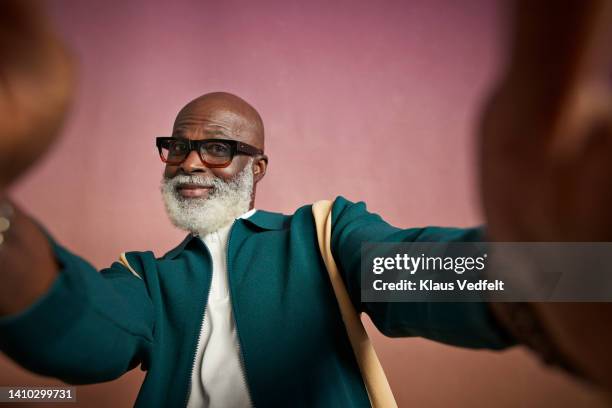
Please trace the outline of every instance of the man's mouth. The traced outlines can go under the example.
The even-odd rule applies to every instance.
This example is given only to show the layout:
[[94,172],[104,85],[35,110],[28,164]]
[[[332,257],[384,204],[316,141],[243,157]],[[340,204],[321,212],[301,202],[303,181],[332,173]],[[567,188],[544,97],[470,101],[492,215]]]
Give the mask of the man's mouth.
[[186,198],[202,198],[207,197],[209,193],[212,188],[211,186],[207,186],[195,184],[181,184],[176,187],[177,191],[181,197]]

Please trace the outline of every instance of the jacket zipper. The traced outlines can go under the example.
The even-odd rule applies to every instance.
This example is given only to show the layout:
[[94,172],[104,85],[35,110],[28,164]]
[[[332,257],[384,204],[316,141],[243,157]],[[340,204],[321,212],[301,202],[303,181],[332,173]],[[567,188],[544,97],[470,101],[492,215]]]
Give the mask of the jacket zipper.
[[252,399],[250,388],[246,375],[246,367],[240,344],[241,344],[241,340],[239,332],[238,327],[237,321],[235,313],[236,309],[230,276],[230,266],[229,262],[230,258],[230,251],[229,251],[232,234],[235,223],[239,221],[237,219],[236,221],[230,230],[226,246],[226,267],[228,275],[228,283],[230,294],[230,299],[232,307],[232,316],[234,320],[235,328],[237,337],[237,341],[236,345],[240,363],[241,369],[241,374],[249,399],[251,406],[255,408],[255,405]]
[[[241,376],[245,386],[252,407],[256,408],[252,400],[250,389],[246,376],[246,367],[240,344],[240,336],[238,331],[238,327],[234,311],[235,311],[234,297],[232,291],[232,286],[230,282],[229,253],[229,248],[234,225],[231,226],[226,244],[226,267],[228,275],[228,282],[230,293],[230,299],[232,306],[232,316],[234,320],[237,336],[237,343],[236,347],[238,352],[241,369]],[[211,279],[209,283],[206,298],[203,299],[204,307],[199,326],[198,339],[192,360],[192,365],[188,383],[188,388],[185,399],[184,406],[187,407],[191,392],[192,380],[195,369],[197,356],[197,352],[201,344],[202,337],[201,334],[207,306],[207,300],[209,296],[212,285],[212,273],[214,273],[211,268]],[[212,266],[212,256],[206,245],[205,246]]]
[[214,272],[212,269],[213,264],[212,261],[212,256],[207,246],[205,245],[206,250],[210,261],[211,267],[211,272],[205,299],[202,299],[203,304],[204,302],[203,312],[200,320],[198,334],[198,340],[195,349],[193,353],[192,364],[188,383],[188,387],[184,403],[184,406],[187,407],[191,393],[192,383],[192,379],[194,374],[195,368],[197,361],[197,352],[201,345],[202,337],[202,330],[204,322],[207,305],[207,301],[210,294],[211,289],[212,285],[212,273]]

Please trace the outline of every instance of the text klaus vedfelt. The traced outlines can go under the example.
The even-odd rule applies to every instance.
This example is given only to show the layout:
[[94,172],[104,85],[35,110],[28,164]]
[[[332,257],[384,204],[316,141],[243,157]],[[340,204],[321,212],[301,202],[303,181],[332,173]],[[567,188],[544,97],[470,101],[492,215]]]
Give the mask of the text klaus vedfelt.
[[[376,276],[392,270],[406,272],[413,275],[420,271],[426,271],[449,272],[461,275],[466,272],[482,272],[486,267],[487,253],[477,257],[454,257],[426,256],[422,254],[418,256],[411,256],[407,254],[397,254],[391,257],[374,257],[372,263],[372,271]],[[438,282],[433,279],[422,279],[417,281],[405,279],[393,282],[386,282],[381,279],[375,279],[372,284],[375,291],[480,291],[504,291],[504,281],[497,279],[491,281],[484,279],[473,280],[463,279],[457,279],[453,281]]]

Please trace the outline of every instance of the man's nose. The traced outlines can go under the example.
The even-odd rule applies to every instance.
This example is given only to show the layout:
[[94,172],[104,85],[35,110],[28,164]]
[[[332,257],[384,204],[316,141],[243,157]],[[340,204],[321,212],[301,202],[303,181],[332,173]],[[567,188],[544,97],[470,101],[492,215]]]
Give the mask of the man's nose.
[[209,170],[202,161],[197,151],[191,151],[187,156],[180,166],[183,171],[187,174],[191,173],[204,172],[210,171]]

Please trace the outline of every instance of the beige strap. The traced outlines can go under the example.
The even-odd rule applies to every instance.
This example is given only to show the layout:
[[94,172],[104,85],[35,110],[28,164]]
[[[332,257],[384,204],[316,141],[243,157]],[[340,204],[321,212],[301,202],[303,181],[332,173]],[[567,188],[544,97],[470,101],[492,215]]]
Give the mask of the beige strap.
[[328,200],[322,200],[313,204],[312,210],[316,226],[319,248],[328,271],[333,289],[339,305],[342,317],[368,393],[372,407],[377,408],[397,407],[397,405],[383,369],[361,321],[350,299],[333,257],[331,249],[331,236],[332,202]]
[[119,261],[122,264],[134,275],[138,278],[141,279],[143,278],[132,268],[127,259],[126,254],[125,252],[124,252],[120,254]]

